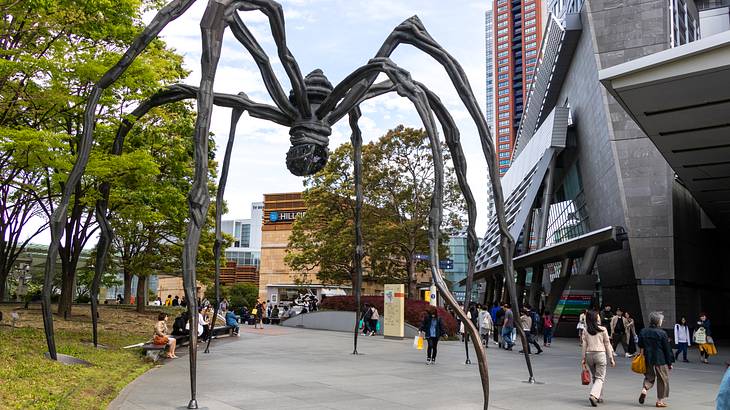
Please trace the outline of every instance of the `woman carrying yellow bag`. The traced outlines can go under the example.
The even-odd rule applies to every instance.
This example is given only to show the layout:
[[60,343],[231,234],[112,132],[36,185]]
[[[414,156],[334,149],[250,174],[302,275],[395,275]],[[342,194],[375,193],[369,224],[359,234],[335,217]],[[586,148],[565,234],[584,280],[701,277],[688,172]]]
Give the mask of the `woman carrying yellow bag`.
[[656,407],[667,407],[665,401],[669,395],[669,380],[670,372],[674,358],[666,332],[661,329],[664,317],[662,313],[658,312],[651,312],[649,315],[649,327],[644,329],[640,332],[638,345],[640,349],[640,355],[644,357],[646,363],[642,388],[639,398],[639,403],[643,404],[645,400],[648,390],[656,383],[657,387],[657,398]]

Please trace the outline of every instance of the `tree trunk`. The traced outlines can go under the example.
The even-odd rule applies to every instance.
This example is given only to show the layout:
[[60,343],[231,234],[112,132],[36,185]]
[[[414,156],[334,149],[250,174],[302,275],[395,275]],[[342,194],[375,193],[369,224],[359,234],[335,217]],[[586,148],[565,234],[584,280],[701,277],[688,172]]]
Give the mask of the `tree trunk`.
[[74,287],[75,271],[62,262],[61,285],[61,293],[59,299],[57,313],[66,320],[71,314],[71,310],[74,296]]
[[407,262],[408,278],[408,299],[418,299],[418,295],[417,280],[415,273],[415,264],[412,259]]
[[138,276],[138,280],[136,296],[136,311],[140,313],[144,313],[145,311],[147,296],[147,276]]
[[0,270],[0,301],[3,301],[5,298],[6,286],[6,282],[9,275],[9,272],[7,272]]
[[131,296],[131,291],[132,279],[133,275],[125,269],[123,273],[124,288],[123,295],[123,304],[130,304]]

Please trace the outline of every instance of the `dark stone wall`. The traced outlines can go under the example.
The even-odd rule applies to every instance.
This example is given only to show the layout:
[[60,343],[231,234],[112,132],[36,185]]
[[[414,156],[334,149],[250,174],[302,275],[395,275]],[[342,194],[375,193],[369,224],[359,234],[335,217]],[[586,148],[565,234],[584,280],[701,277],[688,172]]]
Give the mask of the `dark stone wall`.
[[[668,322],[674,321],[675,303],[674,286],[652,284],[647,282],[659,279],[670,280],[674,278],[674,253],[672,197],[673,172],[654,145],[607,92],[601,87],[603,102],[600,107],[608,122],[608,135],[616,173],[624,223],[628,236],[634,279],[624,273],[617,275],[626,282],[616,284],[616,291],[622,295],[621,290],[635,287],[643,318],[652,310],[664,311]],[[584,9],[587,20],[588,33],[592,39],[595,61],[599,70],[669,48],[669,3],[663,0],[587,0]],[[635,305],[635,300],[625,299],[624,305]]]

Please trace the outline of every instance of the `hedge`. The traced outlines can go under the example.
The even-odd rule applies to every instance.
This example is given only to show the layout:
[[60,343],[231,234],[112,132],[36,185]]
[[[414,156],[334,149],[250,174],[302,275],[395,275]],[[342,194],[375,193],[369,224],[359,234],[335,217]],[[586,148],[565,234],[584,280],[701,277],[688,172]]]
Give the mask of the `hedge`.
[[[425,316],[430,304],[421,300],[406,299],[405,308],[405,322],[419,328]],[[331,296],[323,299],[320,308],[326,310],[349,311],[356,311],[355,301],[353,296]],[[450,336],[455,336],[457,329],[457,323],[453,316],[443,308],[437,306],[438,315],[442,320],[447,331]],[[376,307],[381,315],[383,315],[384,309],[384,296],[362,296],[361,301],[363,306],[367,303]]]

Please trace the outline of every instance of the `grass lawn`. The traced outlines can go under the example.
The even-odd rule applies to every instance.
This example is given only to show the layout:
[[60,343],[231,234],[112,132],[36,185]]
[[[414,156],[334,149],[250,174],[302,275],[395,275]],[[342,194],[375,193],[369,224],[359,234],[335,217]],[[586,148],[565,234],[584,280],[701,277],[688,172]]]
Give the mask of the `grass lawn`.
[[[92,345],[90,306],[74,306],[72,316],[66,321],[58,317],[54,317],[57,351],[92,363],[91,367],[65,365],[43,358],[47,348],[45,341],[40,305],[31,305],[29,310],[23,310],[20,305],[2,304],[3,321],[0,325],[0,409],[103,409],[118,394],[123,387],[154,365],[144,360],[138,349],[121,349],[125,346],[149,340],[152,335],[157,313],[138,314],[134,310],[121,307],[100,306],[99,343],[106,347],[97,349]],[[17,308],[20,315],[19,327],[10,328],[10,312]]]

